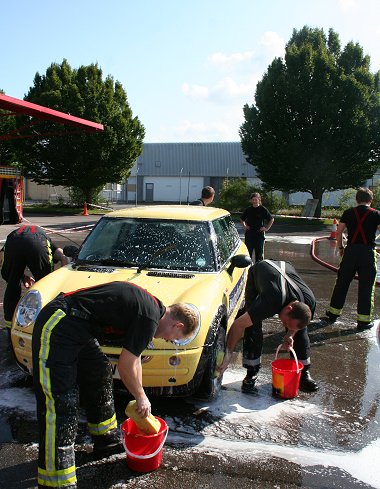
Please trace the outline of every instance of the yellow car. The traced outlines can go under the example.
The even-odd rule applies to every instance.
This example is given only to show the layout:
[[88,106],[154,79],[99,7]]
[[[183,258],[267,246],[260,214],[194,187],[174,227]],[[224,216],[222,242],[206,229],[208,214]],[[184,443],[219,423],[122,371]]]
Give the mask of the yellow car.
[[[34,322],[41,308],[61,292],[67,292],[113,281],[129,281],[144,288],[168,305],[179,302],[189,303],[198,312],[199,320],[195,335],[174,345],[155,338],[143,353],[143,384],[148,395],[179,396],[196,395],[206,399],[214,398],[220,390],[222,379],[215,374],[217,360],[224,351],[226,334],[243,303],[247,268],[251,263],[246,246],[241,241],[230,214],[223,209],[194,206],[145,206],[134,207],[112,212],[102,217],[79,249],[73,246],[65,247],[65,253],[72,258],[72,262],[38,281],[20,301],[14,315],[11,332],[12,345],[18,364],[25,370],[32,374],[31,341]],[[113,364],[115,380],[120,378],[116,366],[121,347],[110,331],[106,341],[102,341],[102,348]]]

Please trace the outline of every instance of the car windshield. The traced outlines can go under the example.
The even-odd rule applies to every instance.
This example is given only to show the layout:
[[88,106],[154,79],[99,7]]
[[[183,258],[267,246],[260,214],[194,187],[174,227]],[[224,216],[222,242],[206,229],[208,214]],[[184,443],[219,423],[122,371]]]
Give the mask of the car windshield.
[[137,219],[125,218],[113,218],[103,217],[85,241],[79,253],[77,264],[94,264],[136,267],[140,269],[149,268],[194,271],[215,271],[210,232],[208,224],[204,222],[188,221]]

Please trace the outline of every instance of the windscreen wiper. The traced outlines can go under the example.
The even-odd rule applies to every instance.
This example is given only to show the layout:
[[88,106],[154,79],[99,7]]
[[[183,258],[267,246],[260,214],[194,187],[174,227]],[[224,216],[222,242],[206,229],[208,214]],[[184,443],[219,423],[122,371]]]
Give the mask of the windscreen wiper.
[[177,247],[177,243],[172,243],[168,245],[162,248],[161,248],[155,252],[153,254],[147,261],[138,267],[137,273],[141,273],[142,270],[150,267],[153,262],[155,258],[168,252]]

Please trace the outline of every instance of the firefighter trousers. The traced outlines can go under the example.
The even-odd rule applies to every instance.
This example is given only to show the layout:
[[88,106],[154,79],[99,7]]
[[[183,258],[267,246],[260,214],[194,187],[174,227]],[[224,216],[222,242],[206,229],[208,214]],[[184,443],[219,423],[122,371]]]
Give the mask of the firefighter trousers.
[[337,316],[341,314],[350,284],[357,273],[359,282],[358,289],[357,320],[361,322],[371,322],[374,304],[375,280],[376,282],[377,264],[376,251],[368,245],[362,244],[350,244],[345,249],[339,268],[328,311]]
[[89,430],[93,440],[117,428],[112,389],[112,370],[109,360],[102,352],[98,343],[91,333],[88,321],[70,316],[70,310],[64,299],[57,298],[40,311],[34,328],[32,345],[33,357],[34,386],[37,403],[37,413],[39,437],[38,480],[39,487],[76,487],[76,473],[74,447],[78,423],[79,409],[79,401],[83,402],[86,412]]

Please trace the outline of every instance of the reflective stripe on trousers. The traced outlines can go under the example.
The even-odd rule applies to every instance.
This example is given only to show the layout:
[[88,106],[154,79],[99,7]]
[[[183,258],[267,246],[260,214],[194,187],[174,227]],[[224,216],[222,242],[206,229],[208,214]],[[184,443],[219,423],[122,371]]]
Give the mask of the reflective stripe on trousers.
[[[58,309],[49,319],[42,328],[39,356],[39,379],[40,385],[45,396],[46,407],[45,422],[45,435],[44,456],[45,468],[38,467],[38,484],[50,487],[63,487],[63,486],[76,483],[76,469],[75,465],[59,469],[57,468],[56,459],[57,450],[56,449],[56,415],[55,400],[52,391],[50,369],[46,364],[49,356],[50,348],[50,340],[53,330],[66,315],[62,310]],[[74,446],[67,447],[67,452],[73,452]]]

